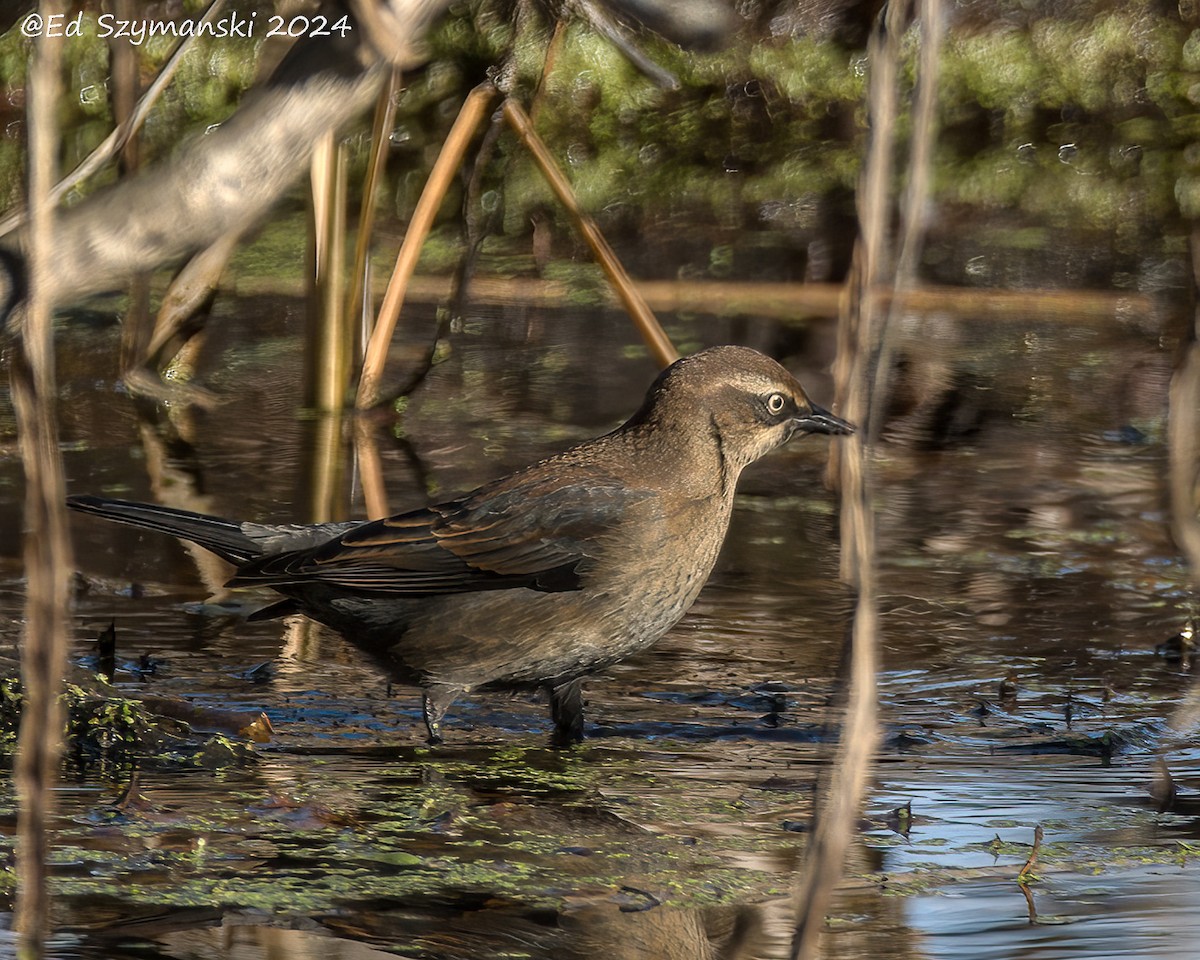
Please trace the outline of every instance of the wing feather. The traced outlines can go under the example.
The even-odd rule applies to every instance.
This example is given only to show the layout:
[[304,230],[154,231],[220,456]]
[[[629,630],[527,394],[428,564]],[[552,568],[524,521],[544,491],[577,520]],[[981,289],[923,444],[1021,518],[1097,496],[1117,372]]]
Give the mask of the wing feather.
[[629,517],[631,509],[650,501],[647,493],[631,490],[611,475],[574,482],[544,473],[540,476],[516,475],[484,487],[463,498],[357,526],[315,548],[267,556],[244,565],[229,584],[284,587],[316,582],[354,593],[410,598],[521,587],[548,592],[575,590],[613,532]]

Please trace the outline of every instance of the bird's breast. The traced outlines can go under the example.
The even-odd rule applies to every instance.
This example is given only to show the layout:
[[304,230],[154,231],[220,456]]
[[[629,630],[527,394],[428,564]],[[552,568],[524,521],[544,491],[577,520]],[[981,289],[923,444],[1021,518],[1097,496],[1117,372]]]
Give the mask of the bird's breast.
[[583,584],[583,590],[614,607],[614,615],[625,615],[631,634],[661,633],[674,624],[693,602],[711,573],[728,529],[731,499],[715,497],[681,498],[664,504],[658,516],[618,543],[610,543]]

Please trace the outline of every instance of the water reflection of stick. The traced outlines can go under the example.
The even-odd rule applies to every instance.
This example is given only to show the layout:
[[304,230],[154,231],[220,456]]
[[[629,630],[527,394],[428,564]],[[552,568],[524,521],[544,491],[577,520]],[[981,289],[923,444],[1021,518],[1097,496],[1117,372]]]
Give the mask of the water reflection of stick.
[[1038,922],[1038,914],[1031,890],[1028,885],[1022,882],[1018,881],[1018,886],[1025,898],[1027,903],[1029,922],[1032,926]]
[[391,512],[389,508],[386,487],[383,477],[383,465],[376,434],[378,422],[360,414],[354,418],[353,425],[354,450],[361,488],[363,493],[366,515],[368,519],[378,519],[388,516]]

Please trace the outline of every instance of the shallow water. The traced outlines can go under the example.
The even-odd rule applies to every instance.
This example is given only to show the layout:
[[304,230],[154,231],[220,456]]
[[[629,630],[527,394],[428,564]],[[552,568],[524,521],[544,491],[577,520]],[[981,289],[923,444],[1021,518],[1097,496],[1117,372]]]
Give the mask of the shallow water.
[[[920,279],[956,292],[898,319],[893,400],[874,460],[882,645],[879,695],[883,733],[866,809],[822,942],[824,957],[893,960],[1188,958],[1200,955],[1200,755],[1195,664],[1157,650],[1200,611],[1194,582],[1170,537],[1165,439],[1169,382],[1193,308],[1191,247],[1200,191],[1195,165],[1195,12],[1099,0],[1085,4],[951,4],[942,112]],[[808,438],[747,470],[720,566],[688,617],[650,652],[613,667],[587,685],[589,739],[574,751],[550,751],[545,705],[530,697],[479,696],[455,704],[443,747],[425,747],[418,703],[344,640],[303,620],[247,623],[258,598],[221,590],[228,570],[170,539],[79,516],[71,519],[80,572],[72,657],[87,664],[106,625],[117,627],[117,684],[130,693],[191,699],[202,720],[133,771],[104,751],[67,765],[55,825],[56,957],[65,960],[265,960],[269,958],[785,958],[794,881],[836,738],[850,598],[839,580],[837,501],[823,481],[830,440]],[[143,499],[265,522],[361,517],[372,440],[393,512],[449,496],[622,421],[656,372],[623,314],[597,306],[603,281],[519,154],[503,143],[484,202],[495,207],[475,300],[444,336],[445,357],[398,414],[335,422],[304,410],[303,204],[298,193],[237,256],[217,298],[196,375],[221,401],[210,409],[134,400],[118,376],[120,298],[100,298],[57,319],[62,440],[70,491]],[[864,51],[833,37],[856,4],[738,4],[762,36],[726,56],[694,60],[682,93],[654,92],[592,37],[569,42],[544,90],[542,130],[635,277],[679,285],[697,309],[659,314],[681,351],[728,341],[781,357],[822,403],[831,400],[835,327],[774,292],[770,309],[745,306],[743,282],[841,281],[850,260],[863,132]],[[423,173],[478,65],[454,61],[450,50],[404,94],[381,218],[375,279],[385,278]],[[0,643],[16,642],[21,618],[21,478],[11,406],[0,382],[0,532]],[[237,86],[219,64],[180,85],[218,95],[211,117],[169,100],[145,134],[149,154],[226,115]],[[22,93],[3,80],[0,195],[18,196]],[[391,370],[403,369],[435,333],[435,306],[406,305]],[[421,273],[451,270],[463,244],[447,202]],[[109,128],[103,105],[89,110],[66,154],[85,153]],[[1180,789],[1175,812],[1159,812],[1151,790],[1164,760]],[[8,777],[0,785],[0,850],[9,853],[15,824]],[[230,732],[263,711],[274,733],[253,746]],[[90,82],[107,54],[93,47],[69,83]],[[1044,835],[1028,885],[1017,884],[1040,825]],[[554,281],[566,283],[558,307],[534,306]]]
[[[59,957],[363,957],[786,956],[791,882],[836,731],[836,688],[850,603],[838,580],[836,500],[821,481],[829,440],[807,439],[749,470],[719,570],[689,616],[651,652],[614,667],[588,685],[590,739],[578,751],[548,751],[545,707],[531,698],[478,697],[455,706],[444,747],[424,747],[416,696],[395,689],[347,642],[302,620],[247,624],[232,606],[204,603],[223,576],[171,540],[82,517],[72,519],[79,565],[91,587],[77,599],[75,656],[88,656],[100,628],[116,620],[119,682],[131,690],[188,697],[202,705],[269,714],[275,734],[243,762],[220,752],[140,771],[137,803],[115,806],[129,771],[97,763],[63,783],[58,824]],[[1186,957],[1200,948],[1197,816],[1155,813],[1147,791],[1161,752],[1185,796],[1200,779],[1193,729],[1170,726],[1195,686],[1187,665],[1155,654],[1194,609],[1185,567],[1171,544],[1163,505],[1165,381],[1171,342],[1056,330],[1050,323],[1022,334],[1003,327],[945,349],[956,369],[971,368],[972,429],[951,442],[929,443],[918,417],[895,418],[876,461],[884,653],[880,689],[884,737],[866,816],[825,939],[827,957]],[[214,410],[145,413],[114,381],[117,328],[96,318],[63,322],[63,436],[70,490],[151,499],[163,492],[214,512],[269,521],[311,516],[319,424],[298,415],[301,360],[291,325],[303,306],[284,297],[228,300],[206,347],[201,376],[225,398]],[[506,310],[467,321],[448,336],[449,353],[396,421],[375,426],[393,510],[459,491],[619,421],[654,373],[616,312]],[[11,637],[20,613],[19,565],[6,547],[0,613]],[[696,340],[772,346],[727,320],[694,320]],[[1131,350],[1153,371],[1124,405],[1095,403],[1127,375]],[[0,460],[0,516],[16,524],[19,464]],[[1016,882],[1039,823],[1046,834],[1028,901]],[[362,515],[347,430],[337,458],[353,515]],[[790,364],[824,401],[829,379],[797,357]],[[808,334],[816,357],[833,328],[817,322]],[[134,670],[144,653],[158,662],[152,675]],[[249,671],[269,661],[270,677],[256,683]]]

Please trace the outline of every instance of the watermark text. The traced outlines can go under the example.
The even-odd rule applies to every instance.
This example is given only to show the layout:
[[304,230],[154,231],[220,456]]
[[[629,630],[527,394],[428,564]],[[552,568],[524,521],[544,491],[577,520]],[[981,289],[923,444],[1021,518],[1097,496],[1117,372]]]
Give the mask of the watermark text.
[[[218,38],[288,37],[292,38],[345,36],[354,28],[346,15],[336,19],[319,15],[286,17],[271,15],[260,19],[258,10],[247,15],[233,11],[211,19],[123,19],[106,12],[95,18],[94,29],[98,39],[125,39],[135,46],[157,37],[185,38],[195,36],[207,36]],[[82,11],[73,15],[57,14],[45,16],[33,11],[21,20],[20,29],[25,37],[69,38],[82,36],[91,25]]]

